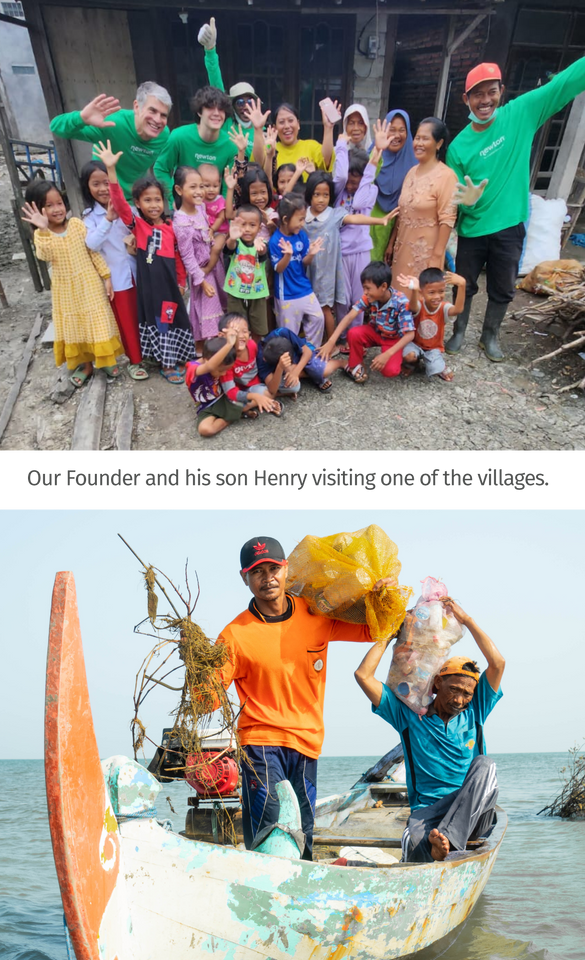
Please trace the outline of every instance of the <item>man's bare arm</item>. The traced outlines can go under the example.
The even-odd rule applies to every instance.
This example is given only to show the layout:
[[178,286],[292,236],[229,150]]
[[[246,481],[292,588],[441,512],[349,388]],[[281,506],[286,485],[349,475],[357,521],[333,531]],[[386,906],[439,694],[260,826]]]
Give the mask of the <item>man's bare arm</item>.
[[497,692],[500,686],[505,667],[505,660],[491,639],[459,605],[449,598],[441,598],[446,606],[460,623],[468,628],[477,645],[487,661],[486,677],[492,689]]
[[387,648],[391,640],[377,641],[369,650],[354,674],[356,680],[358,684],[375,707],[379,706],[382,697],[383,689],[383,683],[375,678],[375,672],[383,655]]

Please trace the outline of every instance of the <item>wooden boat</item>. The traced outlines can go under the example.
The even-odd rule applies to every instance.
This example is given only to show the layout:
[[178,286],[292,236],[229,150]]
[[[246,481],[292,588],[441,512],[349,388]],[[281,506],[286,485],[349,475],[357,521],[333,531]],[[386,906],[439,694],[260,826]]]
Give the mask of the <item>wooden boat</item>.
[[469,915],[487,881],[505,831],[506,819],[502,811],[490,838],[474,850],[463,852],[442,863],[339,866],[331,864],[342,848],[354,845],[379,861],[388,847],[398,846],[408,808],[388,802],[401,785],[360,782],[346,794],[319,801],[316,820],[317,855],[330,854],[323,859],[310,862],[251,852],[170,832],[158,823],[152,800],[160,786],[146,769],[122,757],[110,758],[102,770],[91,716],[73,574],[57,573],[53,596],[47,665],[45,755],[50,829],[67,926],[77,960],[209,960],[210,955],[221,960],[286,960],[368,960],[406,957],[448,934]]

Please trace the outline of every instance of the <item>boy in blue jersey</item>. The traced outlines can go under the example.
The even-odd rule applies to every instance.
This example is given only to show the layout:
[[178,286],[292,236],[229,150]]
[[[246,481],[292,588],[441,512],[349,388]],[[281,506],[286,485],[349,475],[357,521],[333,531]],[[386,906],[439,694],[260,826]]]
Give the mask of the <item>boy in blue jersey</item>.
[[435,698],[425,715],[420,717],[395,696],[388,686],[375,679],[375,671],[390,640],[377,643],[371,648],[355,673],[356,680],[372,703],[372,711],[383,718],[398,731],[404,751],[407,784],[411,814],[402,841],[403,860],[409,862],[426,862],[445,859],[451,851],[465,850],[468,841],[486,835],[493,825],[498,791],[494,761],[483,755],[483,723],[502,695],[500,684],[506,662],[493,642],[451,598],[441,598],[457,620],[467,627],[489,665],[482,675],[476,663],[463,657],[453,657],[444,664],[434,681]]
[[327,392],[332,386],[330,375],[337,369],[346,368],[347,359],[324,360],[317,354],[315,346],[308,340],[300,337],[287,328],[278,328],[266,336],[259,345],[257,362],[259,376],[273,395],[296,395],[300,390],[300,377],[308,377],[321,392]]

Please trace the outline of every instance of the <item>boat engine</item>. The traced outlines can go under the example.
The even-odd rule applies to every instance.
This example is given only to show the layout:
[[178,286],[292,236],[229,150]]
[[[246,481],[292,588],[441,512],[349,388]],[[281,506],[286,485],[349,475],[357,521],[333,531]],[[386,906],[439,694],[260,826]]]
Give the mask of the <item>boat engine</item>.
[[198,762],[194,755],[187,756],[186,761],[185,779],[196,791],[199,797],[208,798],[232,795],[237,785],[239,774],[238,768],[234,758],[223,751],[203,751],[202,756],[203,760]]

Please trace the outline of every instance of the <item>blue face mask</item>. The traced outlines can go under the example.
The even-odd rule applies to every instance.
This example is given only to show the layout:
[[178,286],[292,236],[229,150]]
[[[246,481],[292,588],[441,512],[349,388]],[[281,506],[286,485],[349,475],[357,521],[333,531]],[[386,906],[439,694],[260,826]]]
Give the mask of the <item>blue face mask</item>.
[[471,110],[467,118],[471,121],[476,123],[480,125],[484,125],[490,123],[494,120],[498,113],[499,107],[494,112],[489,118],[485,119],[481,119],[477,117]]

